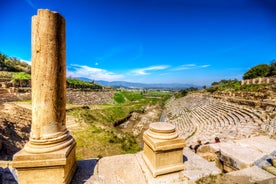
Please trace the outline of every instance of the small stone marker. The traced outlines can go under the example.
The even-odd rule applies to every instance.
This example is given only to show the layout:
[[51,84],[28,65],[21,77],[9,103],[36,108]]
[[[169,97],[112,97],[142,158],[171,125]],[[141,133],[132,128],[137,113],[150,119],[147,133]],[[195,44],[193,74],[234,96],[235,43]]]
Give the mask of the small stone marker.
[[144,147],[143,158],[146,164],[154,177],[165,174],[177,171],[184,170],[183,155],[183,149],[185,145],[185,142],[183,138],[179,138],[174,125],[169,123],[163,122],[155,122],[151,123],[148,130],[144,132],[143,138],[144,142]]

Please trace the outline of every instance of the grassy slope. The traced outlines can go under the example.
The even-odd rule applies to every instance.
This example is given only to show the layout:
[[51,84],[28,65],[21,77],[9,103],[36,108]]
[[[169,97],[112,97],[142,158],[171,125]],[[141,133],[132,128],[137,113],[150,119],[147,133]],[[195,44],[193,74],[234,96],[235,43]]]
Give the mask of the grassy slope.
[[[134,136],[124,132],[118,128],[114,126],[115,123],[127,117],[132,112],[137,111],[142,112],[148,104],[163,103],[168,97],[168,93],[161,93],[157,94],[162,98],[156,98],[142,96],[141,92],[127,92],[124,91],[116,93],[114,97],[117,104],[111,105],[101,105],[96,108],[90,109],[75,109],[68,112],[71,115],[75,116],[81,122],[81,127],[77,130],[71,132],[77,143],[77,159],[83,159],[87,158],[104,156],[121,154],[128,153],[135,153],[141,150],[141,149],[136,142]],[[156,93],[153,95],[156,97]]]

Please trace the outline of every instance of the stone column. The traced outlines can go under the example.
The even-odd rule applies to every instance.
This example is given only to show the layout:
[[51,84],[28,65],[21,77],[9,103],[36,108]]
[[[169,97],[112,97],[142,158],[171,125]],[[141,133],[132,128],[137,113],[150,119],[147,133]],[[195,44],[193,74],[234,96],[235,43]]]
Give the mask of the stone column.
[[25,150],[29,152],[48,152],[60,149],[60,148],[65,147],[72,143],[73,139],[69,135],[65,125],[66,117],[66,54],[65,31],[65,20],[60,14],[46,10],[39,10],[38,15],[32,17],[32,125],[30,139],[29,143],[25,146]]
[[[38,15],[32,17],[32,124],[29,142],[25,145],[24,149],[17,153],[14,157],[14,166],[18,171],[20,183],[68,183],[75,168],[75,141],[70,135],[66,128],[66,53],[65,30],[65,19],[58,13],[47,10],[38,10]],[[31,175],[39,176],[40,179],[35,178]],[[60,175],[56,175],[58,167]]]

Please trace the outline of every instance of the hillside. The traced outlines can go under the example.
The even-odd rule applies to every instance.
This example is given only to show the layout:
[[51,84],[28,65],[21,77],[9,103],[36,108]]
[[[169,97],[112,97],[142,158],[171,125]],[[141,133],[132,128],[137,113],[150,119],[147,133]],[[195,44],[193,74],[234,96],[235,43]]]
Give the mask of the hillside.
[[13,57],[9,57],[4,54],[0,53],[0,71],[15,72],[25,72],[30,74],[31,72],[31,67],[28,63],[21,61],[18,59]]
[[108,86],[116,88],[121,88],[140,89],[175,89],[189,88],[191,87],[200,88],[202,87],[197,85],[191,84],[171,83],[140,83],[134,82],[118,81],[114,81],[110,82],[101,80],[96,80],[95,83],[96,83],[103,86]]
[[[78,145],[76,153],[78,159],[82,159],[100,156],[116,155],[126,153],[132,153],[141,150],[142,142],[142,134],[148,127],[149,123],[159,120],[162,112],[162,107],[164,100],[168,98],[169,93],[165,92],[148,92],[142,95],[140,91],[135,92],[119,91],[99,91],[67,90],[67,117],[66,121],[67,127],[75,139]],[[2,149],[0,147],[0,151],[2,156],[0,159],[6,159],[10,160],[15,152],[22,148],[28,137],[30,129],[31,111],[31,102],[25,98],[23,102],[18,101],[23,98],[21,95],[17,96],[13,95],[7,93],[4,99],[0,93],[0,132],[2,136],[0,136],[0,143],[2,140]],[[20,137],[24,135],[24,139],[20,140]],[[16,127],[11,129],[8,127]],[[17,145],[15,148],[13,145]]]

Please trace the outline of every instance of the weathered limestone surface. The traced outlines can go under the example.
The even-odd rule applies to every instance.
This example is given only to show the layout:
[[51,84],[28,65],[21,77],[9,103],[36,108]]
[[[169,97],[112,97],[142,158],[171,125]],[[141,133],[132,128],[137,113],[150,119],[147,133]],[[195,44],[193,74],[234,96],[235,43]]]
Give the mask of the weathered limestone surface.
[[276,143],[275,139],[270,139],[269,137],[265,136],[261,136],[257,137],[254,137],[246,139],[239,140],[219,143],[220,144],[211,144],[209,145],[211,149],[215,152],[219,150],[221,154],[220,159],[226,164],[234,168],[238,169],[242,169],[250,167],[252,167],[256,161],[276,151]]
[[263,153],[267,154],[271,154],[274,151],[276,151],[276,140],[268,137],[269,136],[257,136],[259,137],[254,137],[246,139],[243,139],[236,141],[235,142],[241,145],[245,145],[245,146],[254,148],[254,149],[258,150]]
[[187,158],[187,160],[184,164],[185,166],[185,170],[183,171],[183,175],[191,180],[196,180],[203,177],[207,176],[211,174],[213,175],[220,174],[221,172],[221,170],[217,167],[215,162],[209,162],[201,157],[197,154],[196,154],[188,148],[185,148],[184,150],[184,154]]
[[144,132],[143,138],[144,142],[144,149],[143,158],[145,162],[151,171],[154,177],[172,172],[179,171],[184,169],[183,160],[183,150],[185,143],[183,138],[179,138],[174,125],[168,123],[162,122],[156,122],[150,124],[148,130]]
[[273,175],[260,168],[256,166],[252,166],[254,167],[251,167],[244,169],[228,173],[225,175],[232,177],[241,176],[245,177],[246,176],[248,177],[250,182],[253,183],[257,183],[261,182],[262,183],[266,183],[266,181],[271,183],[274,181],[272,180],[276,181],[276,177]]
[[13,167],[17,168],[18,174],[18,180],[20,184],[37,183],[43,184],[54,183],[70,183],[73,176],[76,168],[75,155],[75,150],[76,146],[74,145],[57,151],[46,153],[35,154],[26,152],[23,148],[13,159]]
[[215,175],[221,173],[220,169],[217,168],[214,163],[209,162],[197,155],[189,149],[184,149],[184,154],[187,160],[184,163],[185,170],[175,172],[157,176],[158,177],[154,177],[142,158],[143,152],[140,152],[136,154],[130,154],[107,157],[102,158],[97,164],[94,170],[94,175],[85,183],[90,184],[104,184],[106,183],[111,184],[115,184],[119,183],[124,184],[134,183],[145,184],[186,184],[190,184],[194,181],[202,177],[207,176],[211,174]]
[[183,183],[183,184],[187,183],[188,179],[183,176],[180,172],[176,172],[163,175],[157,177],[153,177],[151,172],[145,164],[142,158],[142,152],[138,152],[140,153],[134,154],[121,155],[115,156],[102,158],[98,163],[94,171],[94,175],[86,182],[88,184],[93,183],[102,184],[106,183],[113,184],[117,183],[126,184],[132,183],[147,184],[156,184],[160,183],[164,184],[179,183]]
[[142,183],[140,184],[146,183],[145,177],[144,177],[142,172],[139,166],[139,164],[136,158],[136,155],[132,154],[134,155],[119,155],[100,159],[94,171],[94,175],[97,175],[97,178],[95,178],[88,183],[119,183],[123,184],[134,183]]
[[75,151],[76,145],[74,140],[70,135],[66,128],[66,66],[65,20],[60,14],[46,10],[38,10],[38,15],[32,17],[32,120],[31,133],[29,141],[24,147],[24,149],[15,154],[13,160],[13,167],[17,169],[18,177],[19,184],[30,183],[70,183],[76,167],[75,156]]

